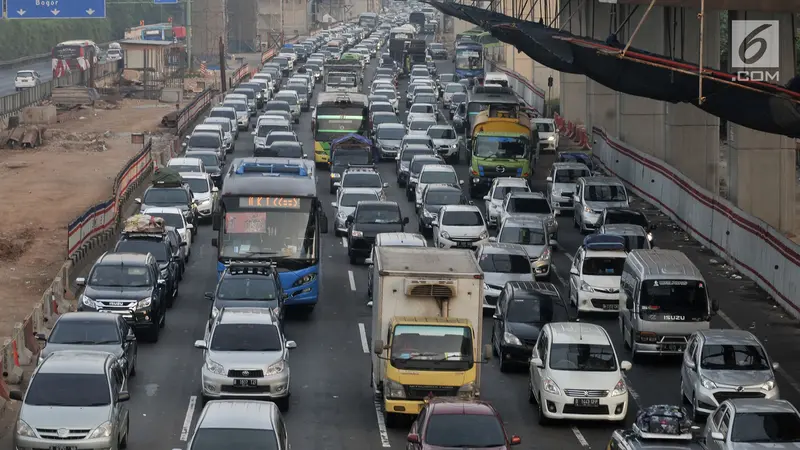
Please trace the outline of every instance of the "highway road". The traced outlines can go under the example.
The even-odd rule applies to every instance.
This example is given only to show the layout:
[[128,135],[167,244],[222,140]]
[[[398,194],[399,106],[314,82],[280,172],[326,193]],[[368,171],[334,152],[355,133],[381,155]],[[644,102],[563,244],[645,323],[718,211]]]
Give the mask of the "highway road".
[[0,70],[0,96],[10,95],[15,93],[14,81],[16,74],[19,70],[34,70],[40,73],[42,83],[49,81],[52,77],[52,70],[51,61],[49,60],[32,62],[30,64],[17,67]]
[[[292,319],[286,325],[287,336],[299,345],[291,354],[292,384],[291,410],[286,413],[290,441],[296,450],[329,449],[369,450],[383,448],[404,448],[407,428],[386,430],[369,385],[370,374],[369,333],[371,310],[366,305],[367,267],[349,265],[343,240],[331,232],[323,236],[321,283],[324,294],[310,319]],[[136,376],[131,382],[131,432],[129,444],[133,450],[184,448],[201,409],[200,386],[201,351],[193,348],[193,341],[203,338],[210,305],[202,296],[215,286],[215,250],[210,244],[213,233],[209,225],[202,227],[192,248],[193,255],[174,308],[169,311],[167,325],[158,344],[140,344]],[[749,281],[733,279],[708,261],[712,258],[673,229],[665,218],[637,199],[636,206],[645,209],[659,226],[654,235],[660,247],[685,249],[705,272],[711,292],[719,298],[724,313],[714,319],[713,327],[726,328],[738,325],[756,331],[775,360],[787,364],[777,379],[784,397],[799,405],[800,393],[795,378],[800,376],[793,363],[797,339],[794,326],[780,326],[777,309],[760,298]],[[502,415],[509,432],[522,436],[522,449],[604,449],[614,426],[607,424],[572,422],[544,428],[537,425],[535,406],[528,404],[525,372],[502,374],[495,359],[483,370],[482,391],[484,399],[493,403]],[[639,405],[679,403],[679,359],[659,359],[636,364],[627,376],[631,391],[630,423]],[[560,217],[560,246],[554,257],[557,276],[553,279],[563,295],[571,258],[584,238],[572,227],[571,217]],[[379,170],[390,185],[387,197],[400,203],[405,215],[412,217],[410,231],[416,231],[413,208],[395,184],[394,163],[382,163]],[[623,347],[615,316],[582,318],[605,327],[611,335],[621,360],[629,358]],[[320,172],[318,191],[332,226],[334,216],[325,172]],[[310,157],[313,150],[309,113],[304,113],[297,129]],[[249,133],[241,133],[234,157],[253,155]],[[536,187],[541,188],[547,167],[538,167]],[[484,343],[488,343],[491,318],[486,318]],[[450,63],[441,63],[439,73],[453,71]],[[466,165],[457,168],[466,180]],[[372,69],[368,69],[366,80],[370,80]]]

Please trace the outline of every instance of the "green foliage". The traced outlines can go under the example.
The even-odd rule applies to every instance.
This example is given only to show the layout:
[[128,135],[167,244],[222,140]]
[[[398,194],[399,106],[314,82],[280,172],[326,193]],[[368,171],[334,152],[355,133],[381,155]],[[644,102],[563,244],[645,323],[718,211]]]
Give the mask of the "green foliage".
[[147,24],[167,22],[168,17],[173,17],[175,23],[182,23],[182,7],[173,5],[155,5],[151,2],[116,4],[111,0],[107,0],[107,19],[55,20],[0,20],[0,40],[4,45],[0,46],[0,61],[6,61],[26,56],[47,53],[59,42],[75,39],[88,39],[100,43],[123,39],[125,29],[139,25],[141,19]]

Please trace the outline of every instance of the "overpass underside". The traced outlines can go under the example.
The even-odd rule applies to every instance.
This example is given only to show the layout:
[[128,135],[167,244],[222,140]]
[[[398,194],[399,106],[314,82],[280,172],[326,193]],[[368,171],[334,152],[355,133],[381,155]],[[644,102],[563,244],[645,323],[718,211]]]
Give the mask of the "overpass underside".
[[[796,140],[787,136],[800,136],[800,130],[785,125],[795,123],[800,111],[791,94],[778,94],[760,103],[786,102],[789,106],[782,110],[750,111],[751,115],[769,116],[761,119],[781,134],[758,131],[707,113],[707,104],[720,99],[710,98],[699,89],[689,97],[677,102],[656,100],[611,89],[615,81],[577,70],[557,69],[546,53],[529,43],[516,48],[507,44],[499,57],[503,65],[546,89],[550,77],[553,81],[550,95],[565,119],[585,125],[587,130],[599,127],[633,147],[665,161],[706,190],[726,197],[740,208],[784,232],[794,232],[798,227],[796,220]],[[619,0],[619,4],[571,0],[495,0],[488,9],[519,19],[542,23],[605,44],[611,35],[616,35],[620,51],[629,42],[632,48],[735,75],[738,47],[732,48],[731,40],[741,41],[732,30],[746,26],[740,20],[757,20],[774,25],[770,50],[773,60],[763,67],[754,66],[785,85],[796,75],[795,32],[792,11],[800,11],[798,1],[706,0],[702,15],[699,0],[658,0],[648,14],[649,0]],[[483,22],[499,38],[511,36],[520,25],[503,28],[494,23]],[[730,85],[729,92],[717,89],[716,94],[739,99],[743,87]],[[745,112],[760,100],[753,97],[753,104],[745,101],[732,107]],[[457,19],[456,31],[474,26]],[[758,117],[739,117],[738,122],[757,123]],[[753,58],[754,48],[746,52],[745,59]],[[734,117],[724,112],[711,111],[722,117]],[[663,91],[671,90],[670,82],[664,82]],[[726,10],[726,5],[749,9]],[[631,91],[629,86],[615,86],[622,91]],[[760,76],[760,72],[752,71],[751,79]],[[606,61],[616,65],[617,56]],[[667,67],[666,72],[681,73]],[[756,27],[752,24],[745,35]]]

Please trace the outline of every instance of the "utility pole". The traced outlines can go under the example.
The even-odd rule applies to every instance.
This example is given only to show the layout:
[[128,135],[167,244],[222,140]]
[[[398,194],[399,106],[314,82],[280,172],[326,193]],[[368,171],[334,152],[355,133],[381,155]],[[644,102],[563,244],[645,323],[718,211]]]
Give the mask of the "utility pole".
[[187,63],[187,70],[191,71],[193,65],[192,42],[192,0],[185,0],[185,7],[184,9],[186,17],[185,16],[186,32],[186,46],[188,62]]
[[221,92],[227,92],[227,77],[226,72],[225,49],[224,43],[222,35],[219,38],[219,50],[220,70]]
[[284,0],[278,0],[280,3],[280,38],[279,49],[283,47],[285,38],[284,33]]

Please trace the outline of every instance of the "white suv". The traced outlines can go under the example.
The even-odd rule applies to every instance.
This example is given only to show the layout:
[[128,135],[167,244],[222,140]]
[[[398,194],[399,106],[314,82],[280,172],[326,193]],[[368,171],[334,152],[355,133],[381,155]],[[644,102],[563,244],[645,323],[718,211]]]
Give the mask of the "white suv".
[[500,213],[507,194],[511,192],[530,192],[530,188],[526,179],[514,177],[498,177],[493,180],[487,195],[483,197],[485,204],[485,209],[487,216],[487,225],[491,228],[497,228],[500,224]]
[[587,237],[582,245],[575,254],[570,270],[569,281],[569,295],[570,303],[576,306],[578,313],[585,312],[612,312],[616,313],[619,309],[619,297],[620,281],[627,255],[625,241],[623,237],[612,235],[593,235]]
[[588,323],[570,322],[553,322],[545,325],[541,330],[529,364],[529,401],[538,405],[538,419],[542,426],[554,419],[624,422],[629,402],[628,390],[622,372],[632,369],[629,361],[619,361],[608,333],[600,326]]
[[439,211],[438,216],[433,223],[432,230],[434,246],[438,248],[465,248],[474,250],[479,246],[488,243],[489,236],[484,219],[478,207],[473,205],[445,205]]

